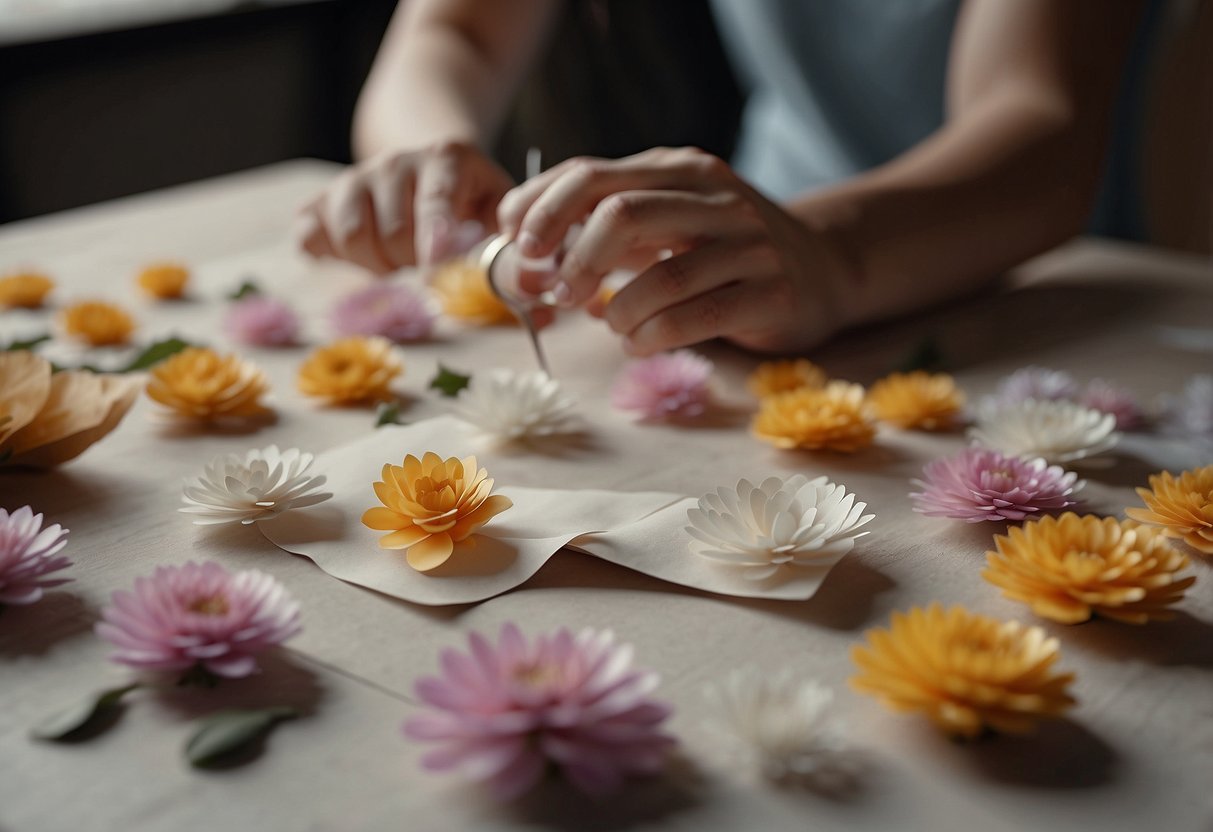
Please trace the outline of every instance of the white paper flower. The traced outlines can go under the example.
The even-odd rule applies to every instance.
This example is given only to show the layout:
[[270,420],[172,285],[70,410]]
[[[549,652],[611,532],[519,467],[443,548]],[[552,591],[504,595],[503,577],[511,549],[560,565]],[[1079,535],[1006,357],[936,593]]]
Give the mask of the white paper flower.
[[858,530],[875,516],[863,515],[867,503],[859,502],[840,485],[830,482],[823,476],[810,481],[800,474],[785,479],[770,477],[756,487],[743,478],[735,489],[721,488],[700,498],[698,508],[689,509],[687,532],[693,539],[691,549],[704,557],[744,567],[742,574],[753,581],[771,577],[785,566],[832,566],[852,549],[856,538],[867,533]]
[[1115,431],[1115,416],[1069,402],[1027,399],[1015,404],[984,402],[978,413],[977,423],[969,432],[969,437],[979,443],[1007,454],[1023,457],[1041,457],[1051,464],[1064,464],[1086,459],[1109,450],[1117,444],[1121,435]]
[[250,450],[244,455],[232,454],[214,459],[207,465],[201,478],[185,484],[182,498],[186,506],[178,511],[199,516],[193,522],[199,526],[239,522],[246,525],[269,518],[290,510],[316,505],[332,497],[332,493],[315,491],[327,481],[324,475],[309,476],[307,472],[315,456],[294,448],[281,452],[275,444],[266,448]]
[[532,439],[576,431],[576,426],[571,414],[576,401],[564,392],[559,382],[540,371],[518,373],[507,369],[497,369],[474,376],[468,386],[459,394],[455,408],[460,418],[478,428],[486,435],[503,442]]

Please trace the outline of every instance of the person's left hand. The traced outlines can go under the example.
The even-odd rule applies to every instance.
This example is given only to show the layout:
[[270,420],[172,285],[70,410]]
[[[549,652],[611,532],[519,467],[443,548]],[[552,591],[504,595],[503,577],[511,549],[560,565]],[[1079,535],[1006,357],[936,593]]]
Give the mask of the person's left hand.
[[497,213],[502,230],[515,235],[522,255],[539,259],[556,253],[571,226],[584,222],[584,228],[563,256],[556,272],[524,275],[524,288],[532,292],[551,290],[562,307],[591,303],[604,276],[615,269],[636,269],[639,275],[610,299],[602,313],[610,327],[625,337],[625,350],[643,356],[720,336],[758,352],[792,352],[808,349],[849,323],[844,301],[850,269],[830,240],[756,192],[718,158],[694,148],[656,149],[616,161],[581,158],[571,159],[514,188],[503,198]]

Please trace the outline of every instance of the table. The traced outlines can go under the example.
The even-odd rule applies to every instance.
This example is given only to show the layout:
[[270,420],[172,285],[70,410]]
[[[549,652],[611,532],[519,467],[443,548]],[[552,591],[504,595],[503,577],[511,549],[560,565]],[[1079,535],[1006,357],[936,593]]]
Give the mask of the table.
[[[866,499],[877,515],[871,534],[835,569],[817,596],[802,604],[718,598],[659,582],[580,554],[562,551],[522,588],[476,606],[419,608],[334,580],[305,559],[276,550],[253,528],[205,529],[176,513],[180,483],[214,455],[274,443],[321,452],[373,429],[369,410],[320,408],[294,391],[293,375],[304,351],[241,350],[270,376],[281,421],[254,434],[169,435],[149,419],[153,403],[143,398],[115,433],[59,471],[0,475],[0,504],[12,509],[27,502],[70,529],[73,582],[32,607],[7,609],[0,624],[0,830],[430,829],[973,829],[1208,830],[1213,822],[1213,594],[1208,560],[1193,565],[1199,579],[1174,621],[1136,628],[1099,620],[1072,628],[1036,620],[978,577],[990,530],[913,514],[904,494],[925,461],[960,447],[961,438],[882,431],[877,449],[851,457],[779,453],[747,437],[744,418],[694,429],[634,426],[605,406],[605,385],[624,360],[603,326],[571,317],[545,336],[556,374],[579,396],[601,436],[600,449],[565,469],[581,486],[700,493],[738,478],[799,471],[830,474]],[[684,741],[682,758],[664,779],[636,783],[621,799],[593,804],[553,785],[515,806],[497,807],[476,791],[418,769],[419,751],[399,736],[414,678],[435,668],[437,650],[509,620],[534,633],[559,626],[612,628],[664,677],[659,694],[677,708],[670,728]],[[293,208],[335,174],[330,164],[300,161],[0,228],[0,268],[26,262],[55,274],[63,297],[106,296],[134,307],[146,338],[173,333],[224,345],[218,325],[224,294],[249,275],[309,313],[309,340],[327,339],[323,310],[336,297],[369,281],[353,267],[309,262],[293,250],[287,233]],[[967,393],[981,396],[1004,374],[1029,362],[1117,379],[1147,397],[1178,389],[1190,373],[1210,370],[1208,328],[1213,316],[1213,274],[1207,261],[1086,239],[1020,269],[1008,294],[968,300],[921,319],[852,335],[812,356],[836,375],[867,383],[887,371],[927,333],[933,333]],[[302,601],[305,630],[258,678],[202,692],[137,697],[111,732],[75,746],[34,743],[28,726],[81,692],[126,678],[90,630],[109,594],[155,566],[192,558],[271,571]],[[956,745],[916,717],[895,715],[847,689],[849,647],[897,610],[936,599],[1039,624],[1062,639],[1063,666],[1076,671],[1079,708],[1033,737]],[[862,788],[847,799],[761,785],[719,757],[702,684],[745,663],[804,671],[836,689],[838,711],[867,762]],[[180,756],[190,717],[216,706],[287,701],[309,713],[275,732],[263,757],[244,767],[214,772],[191,771]],[[435,343],[404,347],[409,420],[442,414],[449,405],[424,389],[439,359],[457,368],[489,362],[526,369],[532,360],[517,329],[459,330],[451,326]],[[1088,497],[1108,513],[1134,502],[1131,488],[1163,465],[1191,466],[1194,452],[1178,442],[1131,436],[1117,467],[1092,476]],[[132,276],[143,263],[165,257],[187,261],[195,270],[192,301],[154,306],[137,298]],[[726,401],[747,408],[743,380],[757,359],[715,344],[709,348]],[[0,319],[0,339],[46,319],[10,314]],[[522,480],[529,470],[522,459],[510,472]]]

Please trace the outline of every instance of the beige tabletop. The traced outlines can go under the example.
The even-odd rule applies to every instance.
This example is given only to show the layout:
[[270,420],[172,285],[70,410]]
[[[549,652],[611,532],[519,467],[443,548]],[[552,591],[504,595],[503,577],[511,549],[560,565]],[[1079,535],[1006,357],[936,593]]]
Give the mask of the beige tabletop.
[[[739,478],[798,472],[828,474],[867,500],[878,519],[808,602],[731,599],[669,585],[585,555],[562,551],[521,588],[475,606],[419,607],[335,580],[307,560],[272,547],[255,528],[199,528],[177,513],[181,483],[214,455],[275,443],[321,453],[371,432],[369,410],[320,408],[295,391],[294,375],[304,350],[241,350],[271,377],[279,422],[252,434],[167,432],[143,398],[115,433],[58,471],[0,475],[0,505],[12,509],[28,503],[71,530],[72,582],[34,606],[7,609],[0,618],[0,830],[652,829],[735,830],[1204,830],[1213,828],[1213,585],[1208,560],[1194,564],[1198,580],[1174,621],[1137,628],[1101,620],[1071,628],[1040,621],[979,578],[990,529],[913,514],[905,494],[926,460],[961,448],[964,438],[882,430],[875,449],[850,457],[780,453],[747,436],[743,378],[756,359],[717,345],[704,351],[717,362],[717,390],[736,414],[693,429],[635,425],[606,405],[606,386],[625,360],[604,326],[573,316],[545,335],[554,373],[579,396],[595,441],[569,455],[516,456],[493,474],[518,485],[672,492],[692,497]],[[415,677],[435,670],[437,650],[510,619],[531,633],[560,626],[610,628],[636,646],[639,663],[658,669],[683,752],[666,777],[636,784],[619,799],[592,804],[553,784],[513,806],[498,807],[474,789],[418,769],[419,751],[400,736]],[[225,347],[219,324],[225,294],[247,276],[292,300],[307,316],[310,343],[329,338],[326,310],[334,299],[370,280],[353,268],[309,262],[293,250],[287,233],[294,207],[334,175],[329,164],[299,162],[0,228],[0,271],[25,263],[52,273],[61,284],[54,301],[98,295],[134,309],[145,339],[172,334]],[[1213,367],[1213,274],[1208,263],[1141,248],[1085,240],[1028,265],[1004,294],[966,301],[921,320],[854,335],[812,356],[834,375],[868,383],[894,366],[930,332],[969,395],[988,393],[1005,373],[1031,363],[1117,380],[1148,400]],[[304,632],[256,678],[169,697],[138,693],[113,729],[86,744],[49,746],[28,739],[28,726],[81,692],[125,679],[90,629],[110,594],[158,565],[194,558],[267,570],[303,602]],[[918,717],[895,715],[847,688],[850,646],[897,610],[936,600],[1040,624],[1062,640],[1062,667],[1075,671],[1078,708],[1030,738],[999,738],[968,745],[949,742]],[[817,678],[837,692],[837,712],[866,763],[859,790],[843,797],[768,786],[731,762],[712,730],[703,684],[745,664],[764,672],[786,667]],[[425,390],[439,360],[462,369],[532,366],[527,344],[518,329],[465,329],[446,323],[435,342],[401,348],[408,370],[399,385],[409,421],[443,414],[450,404]],[[180,754],[191,718],[222,704],[298,704],[308,715],[277,730],[259,760],[218,773],[190,770]],[[1147,435],[1127,438],[1112,468],[1089,475],[1088,496],[1097,510],[1118,513],[1151,471],[1211,461],[1183,442]],[[132,276],[143,263],[166,258],[187,261],[196,273],[190,301],[155,306],[138,298]],[[50,312],[0,316],[0,341],[45,328]]]

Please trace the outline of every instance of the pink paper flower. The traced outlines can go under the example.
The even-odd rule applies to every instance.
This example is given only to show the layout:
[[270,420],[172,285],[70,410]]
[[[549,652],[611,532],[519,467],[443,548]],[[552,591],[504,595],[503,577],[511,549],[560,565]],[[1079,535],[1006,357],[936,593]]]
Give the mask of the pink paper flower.
[[1078,400],[1082,405],[1115,416],[1116,428],[1120,430],[1132,430],[1141,426],[1145,420],[1140,406],[1131,391],[1114,385],[1102,379],[1092,379]]
[[256,671],[255,655],[299,633],[299,606],[277,580],[254,569],[231,573],[216,562],[187,563],[182,566],[160,566],[149,576],[137,578],[132,591],[116,591],[96,628],[97,634],[118,648],[111,659],[136,668],[165,671],[187,670],[198,665],[219,676],[238,679]]
[[1050,466],[1042,459],[1026,460],[981,447],[970,447],[953,457],[935,460],[924,467],[924,479],[912,482],[923,490],[910,494],[915,511],[931,516],[946,517],[972,522],[1012,520],[1017,521],[1045,512],[1057,511],[1075,505],[1078,500],[1072,496],[1085,484],[1073,473],[1068,473],[1058,466]]
[[470,634],[467,654],[450,648],[441,654],[442,675],[419,679],[414,690],[429,710],[406,721],[403,732],[412,739],[440,744],[421,759],[424,767],[432,771],[459,770],[469,780],[485,783],[498,799],[511,800],[534,786],[551,764],[576,787],[590,794],[608,793],[619,787],[626,776],[659,772],[675,740],[658,730],[671,709],[647,697],[659,682],[655,673],[631,668],[632,648],[616,643],[612,633],[584,630],[575,636],[564,628],[529,642],[514,624],[504,625],[495,646],[479,633]]
[[1078,385],[1072,376],[1067,372],[1034,366],[1029,366],[1017,370],[1001,382],[995,394],[997,398],[1005,403],[1016,403],[1026,399],[1045,400],[1075,400],[1079,392]]
[[43,527],[43,515],[34,513],[28,505],[11,512],[0,507],[0,604],[22,605],[35,603],[43,597],[44,590],[68,582],[69,578],[46,578],[47,574],[64,569],[72,563],[67,557],[57,554],[65,547],[68,531],[56,524]]
[[713,371],[713,363],[686,349],[634,361],[627,365],[616,380],[611,392],[611,404],[618,409],[638,412],[644,420],[697,417],[705,411],[710,398],[708,381]]
[[229,335],[242,343],[255,346],[287,346],[297,342],[300,326],[296,313],[285,302],[263,295],[251,295],[230,304],[224,326]]
[[383,337],[398,343],[424,340],[431,335],[435,315],[426,299],[405,285],[383,283],[373,285],[344,297],[333,310],[332,325],[340,336],[366,335]]

